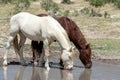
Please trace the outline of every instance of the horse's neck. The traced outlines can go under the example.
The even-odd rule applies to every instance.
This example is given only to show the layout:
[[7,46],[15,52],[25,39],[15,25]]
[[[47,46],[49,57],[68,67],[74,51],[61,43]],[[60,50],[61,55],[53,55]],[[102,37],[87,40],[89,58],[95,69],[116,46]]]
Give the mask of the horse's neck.
[[67,36],[66,36],[60,35],[62,36],[56,36],[56,38],[62,48],[62,49],[66,50],[70,49],[71,45],[70,46],[70,41]]
[[84,37],[80,39],[79,43],[80,45],[78,46],[82,49],[86,47],[87,42]]
[[76,35],[73,40],[74,40],[74,42],[78,49],[84,49],[86,46],[87,42],[84,36],[77,25],[74,23],[76,25],[75,29],[76,27],[76,31],[72,34],[75,34]]
[[56,23],[58,31],[57,29],[55,35],[57,41],[58,41],[62,48],[63,49],[65,50],[70,49],[71,45],[70,46],[70,41],[66,32],[62,26],[53,18],[50,19],[53,20],[54,23]]
[[72,38],[71,38],[74,44],[78,49],[82,49],[85,48],[85,47],[87,43],[86,39],[85,39],[83,34],[82,34],[79,30],[77,34],[76,32],[76,36]]

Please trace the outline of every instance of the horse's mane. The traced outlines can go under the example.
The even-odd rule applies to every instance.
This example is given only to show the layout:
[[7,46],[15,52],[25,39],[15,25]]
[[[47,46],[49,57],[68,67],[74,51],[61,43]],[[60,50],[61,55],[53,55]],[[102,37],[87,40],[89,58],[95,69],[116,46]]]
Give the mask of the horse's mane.
[[[84,36],[80,30],[80,26],[79,28],[76,23],[72,20],[67,17],[64,16],[60,17],[55,18],[61,23],[66,23],[62,25],[63,26],[65,28],[67,28],[65,29],[70,31],[67,31],[69,35],[71,41],[75,44],[77,48],[82,49],[80,48],[85,48],[87,43],[87,41],[86,41]],[[68,27],[65,27],[63,25],[66,25]],[[71,36],[70,37],[70,35],[71,35]],[[73,39],[73,37],[74,37],[74,38]]]
[[38,14],[37,16],[41,17],[44,16],[49,16],[46,14]]

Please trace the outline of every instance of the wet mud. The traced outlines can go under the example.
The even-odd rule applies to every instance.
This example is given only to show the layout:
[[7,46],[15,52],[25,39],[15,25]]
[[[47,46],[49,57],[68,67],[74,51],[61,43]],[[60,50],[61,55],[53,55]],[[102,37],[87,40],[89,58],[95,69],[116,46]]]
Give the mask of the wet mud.
[[79,59],[76,59],[74,62],[74,66],[73,70],[65,70],[61,69],[61,66],[59,65],[59,61],[50,62],[50,70],[45,69],[44,67],[34,67],[31,62],[30,64],[26,66],[22,66],[17,62],[15,62],[9,63],[9,65],[5,67],[1,66],[0,69],[0,80],[120,80],[120,65],[117,65],[105,63],[98,61],[93,60],[93,65],[91,69],[85,69],[81,62],[80,63]]

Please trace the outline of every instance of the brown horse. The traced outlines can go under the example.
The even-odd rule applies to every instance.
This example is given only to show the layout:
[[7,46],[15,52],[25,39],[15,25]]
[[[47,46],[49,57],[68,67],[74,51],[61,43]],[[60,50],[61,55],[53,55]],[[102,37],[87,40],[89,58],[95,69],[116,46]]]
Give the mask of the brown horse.
[[[90,46],[85,39],[84,36],[77,25],[76,24],[76,23],[67,17],[63,17],[65,16],[61,17],[55,17],[55,18],[62,26],[66,31],[69,37],[69,38],[73,43],[79,51],[79,57],[82,63],[84,64],[85,68],[91,68],[92,67],[91,54],[91,50]],[[31,44],[33,52],[33,61],[36,61],[37,59],[37,54],[35,53],[39,53],[39,55],[42,55],[40,53],[42,53],[43,43],[41,42],[39,43],[35,41],[32,41],[32,44]],[[37,16],[46,16],[46,14],[40,14]]]

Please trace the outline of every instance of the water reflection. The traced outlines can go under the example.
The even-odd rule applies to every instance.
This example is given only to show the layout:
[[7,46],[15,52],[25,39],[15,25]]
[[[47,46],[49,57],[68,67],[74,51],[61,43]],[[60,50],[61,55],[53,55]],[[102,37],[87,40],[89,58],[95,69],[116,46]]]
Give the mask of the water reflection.
[[[8,67],[6,65],[4,68],[3,66],[4,73],[3,71],[4,75],[4,80],[24,80],[24,77],[27,77],[28,75],[29,79],[27,80],[51,80],[52,78],[48,76],[53,76],[55,80],[86,80],[90,80],[91,76],[91,70],[90,69],[86,69],[81,73],[80,73],[79,77],[76,78],[75,71],[73,70],[66,70],[51,68],[53,69],[48,70],[46,68],[38,67],[34,67],[30,66],[32,67],[20,66],[17,68],[17,72],[11,76],[13,76],[13,79],[9,79],[7,78],[11,75],[8,74],[8,69],[7,71]],[[29,74],[25,74],[27,70],[28,73],[29,71]],[[56,71],[60,71],[60,75],[59,72]],[[51,70],[51,72],[49,71]],[[9,69],[10,71],[10,68]],[[50,72],[50,75],[49,73]],[[59,76],[59,79],[58,78]]]
[[80,74],[79,80],[90,80],[91,76],[91,69],[86,69],[81,73]]
[[61,80],[73,80],[73,77],[72,70],[61,70]]
[[33,67],[32,75],[31,80],[48,80],[49,69],[37,67]]
[[20,68],[18,72],[16,74],[14,78],[14,80],[22,80],[24,72],[26,67],[24,66],[20,66]]
[[7,70],[7,66],[4,66],[3,68],[4,80],[8,80]]

